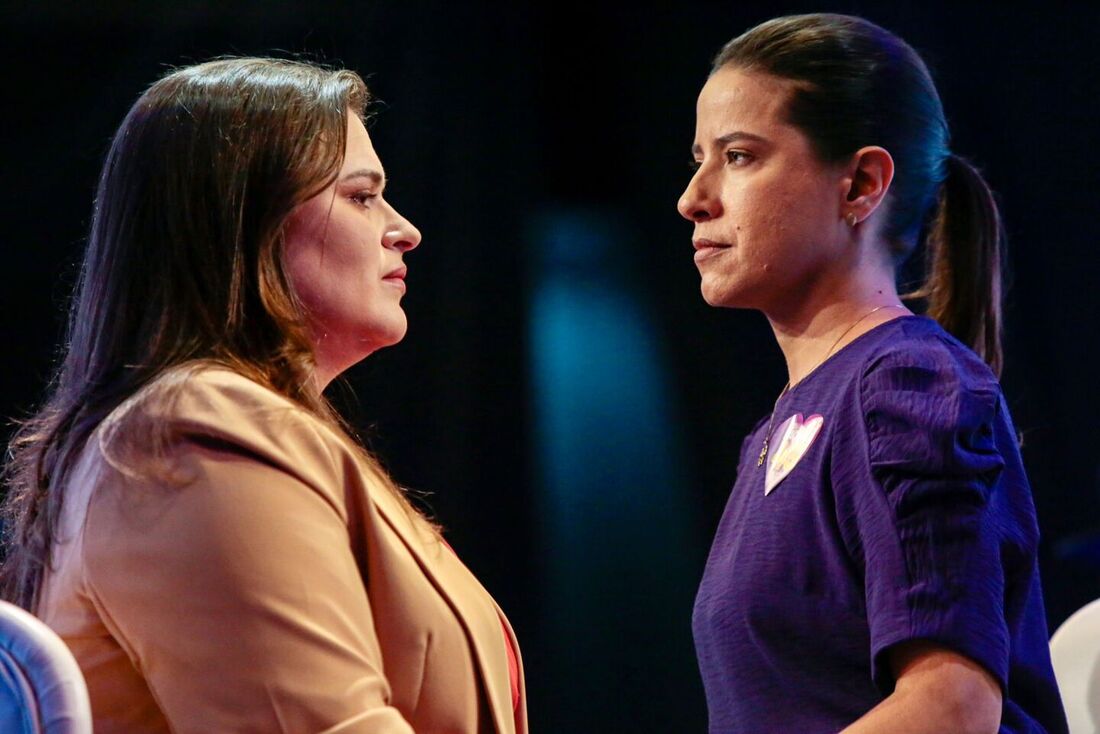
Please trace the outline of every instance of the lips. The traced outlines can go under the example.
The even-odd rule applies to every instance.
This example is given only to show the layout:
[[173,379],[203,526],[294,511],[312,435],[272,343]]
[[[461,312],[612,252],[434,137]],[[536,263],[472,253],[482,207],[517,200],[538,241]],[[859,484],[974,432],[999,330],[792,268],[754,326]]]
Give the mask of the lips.
[[721,254],[722,251],[730,249],[732,245],[725,243],[718,242],[703,238],[698,238],[693,240],[693,245],[695,249],[694,261],[698,263]]
[[404,293],[406,289],[405,279],[407,272],[407,266],[401,265],[383,276],[383,281],[398,288]]

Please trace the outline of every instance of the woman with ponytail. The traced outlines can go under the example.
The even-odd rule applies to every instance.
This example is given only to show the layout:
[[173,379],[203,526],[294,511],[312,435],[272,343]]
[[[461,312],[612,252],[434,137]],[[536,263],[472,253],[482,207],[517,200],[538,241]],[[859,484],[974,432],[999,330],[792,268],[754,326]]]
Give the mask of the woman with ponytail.
[[[722,49],[698,98],[693,155],[697,168],[677,207],[694,225],[693,241],[703,297],[713,306],[760,309],[769,320],[788,367],[787,385],[741,447],[737,479],[719,525],[697,596],[692,624],[713,733],[848,732],[1066,732],[1066,722],[1051,668],[1037,565],[1038,532],[1034,508],[1008,410],[997,380],[1003,359],[1001,344],[1001,226],[992,193],[974,166],[951,152],[942,105],[924,63],[901,39],[859,17],[819,14],[774,19],[738,36]],[[914,294],[898,294],[898,267],[915,252],[927,262],[927,283]]]

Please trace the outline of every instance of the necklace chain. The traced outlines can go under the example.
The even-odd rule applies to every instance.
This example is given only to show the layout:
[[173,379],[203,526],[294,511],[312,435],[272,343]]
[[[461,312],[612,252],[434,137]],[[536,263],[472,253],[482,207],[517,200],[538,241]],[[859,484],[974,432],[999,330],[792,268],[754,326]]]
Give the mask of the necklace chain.
[[[825,355],[810,371],[811,373],[827,361],[841,340],[861,322],[875,313],[886,308],[904,308],[903,304],[886,304],[874,308],[863,315],[849,325],[831,345]],[[793,387],[789,380],[785,385],[774,403],[761,451],[758,458],[757,467],[763,465],[769,450],[769,445],[774,425],[774,421],[779,402],[786,393]]]

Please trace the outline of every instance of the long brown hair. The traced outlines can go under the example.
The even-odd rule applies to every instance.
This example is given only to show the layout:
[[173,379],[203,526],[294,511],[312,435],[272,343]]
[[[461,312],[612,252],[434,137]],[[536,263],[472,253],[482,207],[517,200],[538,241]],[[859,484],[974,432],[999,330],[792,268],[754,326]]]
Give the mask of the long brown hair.
[[787,111],[789,121],[808,137],[820,159],[829,164],[843,161],[867,144],[887,148],[897,164],[890,192],[885,232],[896,263],[905,260],[924,237],[928,275],[924,286],[907,296],[926,300],[926,312],[983,358],[998,375],[1003,364],[1001,263],[1003,232],[994,196],[978,171],[970,163],[950,152],[948,126],[932,77],[918,54],[900,38],[862,18],[833,14],[811,14],[776,18],[753,28],[725,45],[714,60],[712,72],[728,66],[760,71],[796,82]]
[[296,61],[255,58],[220,59],[180,69],[155,82],[133,105],[113,139],[99,179],[89,237],[71,308],[64,356],[41,409],[20,427],[10,445],[5,474],[7,493],[3,509],[6,554],[0,574],[0,596],[33,610],[55,536],[68,473],[91,433],[120,403],[174,367],[200,361],[226,366],[281,394],[345,432],[345,426],[324,397],[309,389],[314,363],[303,312],[284,268],[282,228],[291,210],[332,183],[343,161],[348,113],[362,116],[369,94],[359,75]]

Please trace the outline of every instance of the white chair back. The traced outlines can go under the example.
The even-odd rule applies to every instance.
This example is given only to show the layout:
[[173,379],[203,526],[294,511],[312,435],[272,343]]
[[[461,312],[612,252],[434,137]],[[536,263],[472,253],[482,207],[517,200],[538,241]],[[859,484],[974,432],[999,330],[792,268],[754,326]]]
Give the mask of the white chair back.
[[1070,734],[1100,734],[1100,600],[1096,600],[1076,612],[1063,623],[1051,638],[1051,656],[1055,674],[1068,718]]
[[0,601],[0,732],[7,734],[92,734],[92,721],[87,689],[81,672],[69,649],[60,638],[41,621],[15,605]]

